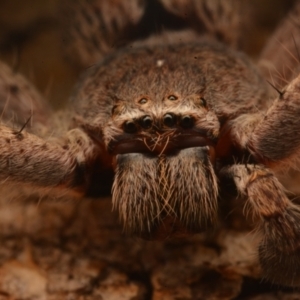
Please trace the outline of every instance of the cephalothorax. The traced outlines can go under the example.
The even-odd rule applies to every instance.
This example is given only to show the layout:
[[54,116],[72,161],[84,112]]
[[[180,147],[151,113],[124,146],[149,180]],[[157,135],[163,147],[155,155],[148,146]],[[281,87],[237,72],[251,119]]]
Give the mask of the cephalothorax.
[[1,125],[1,143],[0,166],[1,178],[43,186],[58,187],[88,193],[95,193],[103,188],[103,179],[109,170],[115,168],[115,177],[112,187],[113,205],[119,212],[126,231],[148,238],[159,239],[199,232],[212,227],[217,222],[219,198],[225,181],[233,182],[239,194],[247,198],[248,207],[258,218],[258,227],[265,235],[259,249],[260,261],[267,277],[285,284],[300,285],[300,208],[290,201],[272,169],[287,169],[293,164],[299,165],[300,89],[299,77],[291,81],[273,102],[269,84],[245,56],[211,39],[201,35],[184,32],[180,35],[172,33],[159,35],[153,40],[149,39],[123,48],[108,55],[100,63],[90,67],[80,82],[71,100],[75,115],[73,127],[64,138],[46,141],[32,134]]
[[[146,46],[117,53],[106,64],[95,67],[94,75],[88,77],[82,88],[86,91],[87,97],[95,108],[91,110],[90,105],[82,108],[81,99],[75,99],[84,120],[88,120],[92,136],[98,140],[103,140],[108,151],[115,156],[116,175],[113,188],[113,204],[119,209],[126,228],[130,231],[150,235],[158,229],[160,235],[163,227],[167,237],[180,228],[197,232],[202,230],[216,222],[218,189],[217,176],[215,169],[216,161],[220,159],[216,147],[223,149],[223,145],[218,145],[220,132],[226,122],[245,111],[257,113],[258,106],[266,105],[258,101],[266,96],[267,90],[258,74],[251,65],[243,56],[228,50],[221,45],[205,42],[193,42],[189,44],[161,45],[153,47]],[[235,155],[236,162],[241,161],[244,153]],[[96,111],[102,111],[101,118],[91,115]],[[99,100],[98,94],[106,95],[106,101]],[[97,133],[98,127],[102,127],[102,136]],[[172,227],[167,229],[164,219],[168,220],[168,225]],[[100,77],[104,84],[96,84]],[[235,80],[237,73],[241,79]],[[185,76],[194,80],[185,80]],[[219,78],[223,79],[222,85]]]

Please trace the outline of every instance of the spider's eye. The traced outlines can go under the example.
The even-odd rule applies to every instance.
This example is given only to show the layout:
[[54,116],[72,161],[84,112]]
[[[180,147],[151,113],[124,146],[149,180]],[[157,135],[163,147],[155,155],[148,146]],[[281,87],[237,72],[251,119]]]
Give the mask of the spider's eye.
[[194,126],[194,120],[191,116],[187,115],[185,117],[184,115],[181,119],[180,124],[182,128],[187,129],[188,129]]
[[140,122],[140,124],[144,129],[148,129],[152,127],[152,120],[150,116],[146,116],[142,118]]
[[168,113],[164,115],[163,120],[164,125],[166,125],[168,127],[173,127],[176,123],[176,116],[172,114]]
[[201,104],[203,107],[207,107],[207,103],[205,99],[202,97],[200,98]]
[[138,129],[136,125],[133,121],[128,121],[124,123],[123,127],[125,132],[128,133],[133,133],[137,132]]
[[179,98],[174,95],[170,95],[169,97],[168,95],[168,100],[174,101],[178,99]]
[[141,98],[138,102],[141,104],[145,104],[149,101],[145,98]]

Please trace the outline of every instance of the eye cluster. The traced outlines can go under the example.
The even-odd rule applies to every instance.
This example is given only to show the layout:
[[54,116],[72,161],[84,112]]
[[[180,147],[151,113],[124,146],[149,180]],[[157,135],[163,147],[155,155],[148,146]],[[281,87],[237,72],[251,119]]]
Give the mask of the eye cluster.
[[166,113],[163,117],[163,122],[164,126],[172,128],[173,127],[178,125],[184,129],[189,129],[193,127],[195,122],[195,121],[193,117],[189,115],[177,116],[176,114],[170,113]]
[[190,129],[194,126],[195,122],[195,120],[193,116],[187,115],[180,116],[173,113],[167,113],[162,116],[162,118],[159,122],[154,124],[154,120],[150,117],[152,116],[147,115],[135,120],[131,120],[127,121],[123,124],[123,128],[124,132],[133,134],[134,133],[138,132],[140,129],[145,130],[149,130],[153,128],[154,126],[158,129],[162,129],[166,127],[169,128],[174,128],[178,126],[182,128],[183,129]]
[[148,115],[147,115],[135,120],[131,120],[127,121],[123,124],[123,128],[126,133],[136,133],[138,130],[143,129],[147,130],[148,129],[152,128],[153,124],[153,122],[152,118]]

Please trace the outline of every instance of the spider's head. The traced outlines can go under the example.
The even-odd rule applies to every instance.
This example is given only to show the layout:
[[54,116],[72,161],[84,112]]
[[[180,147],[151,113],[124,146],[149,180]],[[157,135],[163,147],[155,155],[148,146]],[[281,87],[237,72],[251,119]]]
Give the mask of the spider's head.
[[149,96],[141,96],[134,102],[117,101],[112,111],[112,117],[105,128],[104,133],[105,141],[109,151],[115,155],[116,174],[113,189],[113,206],[118,209],[126,230],[147,238],[161,239],[171,236],[179,236],[201,231],[215,222],[217,211],[217,197],[218,191],[217,182],[213,167],[214,163],[214,147],[219,131],[219,121],[213,112],[209,109],[205,100],[200,93],[183,96],[173,93],[168,94],[159,101],[155,101]]
[[[265,84],[254,67],[244,56],[230,50],[221,45],[205,42],[174,45],[165,45],[163,40],[161,45],[135,47],[118,52],[90,70],[77,97],[83,101],[78,101],[77,109],[84,118],[101,130],[101,144],[104,140],[106,149],[115,156],[115,167],[116,173],[113,186],[113,205],[119,212],[127,230],[144,236],[157,238],[202,231],[216,221],[218,186],[214,170],[215,160],[215,146],[220,132],[220,123],[224,124],[228,119],[255,109],[255,104],[265,98],[266,93]],[[231,149],[231,142],[226,141],[220,146]],[[219,148],[216,156],[221,154]]]

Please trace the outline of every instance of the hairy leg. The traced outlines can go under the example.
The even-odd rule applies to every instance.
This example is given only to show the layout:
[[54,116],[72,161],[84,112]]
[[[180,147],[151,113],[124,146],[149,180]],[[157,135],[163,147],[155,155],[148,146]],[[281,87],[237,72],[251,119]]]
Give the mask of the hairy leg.
[[282,186],[272,172],[272,171],[261,165],[233,165],[222,169],[220,173],[221,177],[233,180],[239,193],[243,196],[247,198],[247,206],[251,211],[259,219],[258,229],[262,232],[264,236],[259,248],[259,257],[264,276],[275,282],[287,285],[296,286],[300,285],[300,208],[289,200],[286,196]]
[[265,164],[275,168],[281,169],[293,167],[299,167],[300,147],[300,137],[299,133],[300,123],[300,76],[299,76],[289,84],[267,112],[261,121],[254,130],[250,138],[247,146],[250,150],[259,160],[263,160]]
[[75,129],[68,132],[64,139],[47,141],[25,131],[18,131],[2,125],[0,128],[0,145],[1,149],[0,160],[0,179],[5,183],[11,181],[21,183],[30,184],[39,187],[63,188],[73,190],[82,193],[87,189],[89,182],[88,172],[91,165],[99,154],[99,150],[88,136],[79,129]]
[[254,156],[257,161],[271,168],[279,171],[291,168],[300,168],[300,136],[299,132],[300,124],[300,75],[297,78],[292,81],[273,103],[269,109],[265,112],[259,112],[252,114],[243,114],[228,122],[223,128],[219,141],[220,155],[225,156],[231,152],[230,148],[237,148],[243,151],[247,150]]
[[290,13],[282,22],[267,44],[260,57],[259,65],[265,77],[273,88],[274,93],[277,89],[278,98],[272,103],[266,97],[265,101],[269,109],[265,111],[258,111],[254,114],[243,114],[232,120],[224,127],[220,141],[219,148],[222,156],[227,156],[230,152],[231,148],[238,148],[243,151],[247,150],[260,162],[275,170],[287,170],[291,168],[299,169],[300,165],[300,137],[299,133],[300,123],[300,85],[299,66],[300,54],[298,43],[300,46],[299,33],[299,27],[300,5],[298,2]]
[[161,33],[178,31],[188,28],[199,35],[212,37],[233,47],[239,47],[245,21],[247,5],[238,0],[221,1],[217,0],[133,0],[129,1],[123,0],[112,1],[108,0],[89,0],[77,1],[67,1],[63,8],[62,18],[63,24],[63,39],[67,57],[75,64],[85,68],[96,63],[106,55],[123,46]]
[[130,33],[135,31],[135,27],[143,15],[146,1],[142,0],[130,0],[132,1],[122,0],[112,1],[108,0],[76,1],[71,0],[65,3],[62,16],[64,32],[63,30],[64,49],[66,50],[66,55],[72,62],[85,68],[97,62],[107,54],[127,42]]
[[213,0],[160,0],[166,9],[175,15],[180,17],[185,20],[191,28],[202,34],[208,34],[225,43],[233,47],[238,47],[240,40],[243,27],[247,23],[245,19],[246,14],[241,13],[246,9],[246,4],[236,0],[223,1]]
[[[46,101],[25,78],[0,62],[0,116],[1,120],[0,129],[0,183],[16,182],[38,187],[56,189],[66,189],[81,193],[89,193],[93,172],[99,173],[103,168],[107,169],[111,168],[108,157],[102,157],[103,149],[99,146],[81,129],[68,130],[67,123],[69,118],[65,112],[54,117],[50,108]],[[64,135],[59,139],[50,136],[59,134],[64,130]],[[101,186],[102,182],[97,184]]]
[[20,129],[29,118],[31,118],[26,127],[30,131],[34,131],[34,125],[40,125],[47,126],[52,113],[51,109],[47,102],[42,96],[24,77],[13,70],[0,61],[0,116],[1,122]]
[[299,158],[300,156],[300,121],[299,117],[300,113],[300,76],[299,76],[290,83],[274,103],[260,122],[255,128],[251,136],[247,146],[256,158],[262,161],[269,166],[276,169],[299,168],[300,164]]
[[279,25],[277,29],[271,37],[260,55],[259,66],[266,78],[275,86],[279,89],[283,89],[285,85],[297,76],[300,70],[300,27],[299,29],[300,23],[299,19],[300,13],[300,3],[296,1],[296,4],[289,14],[284,19]]

